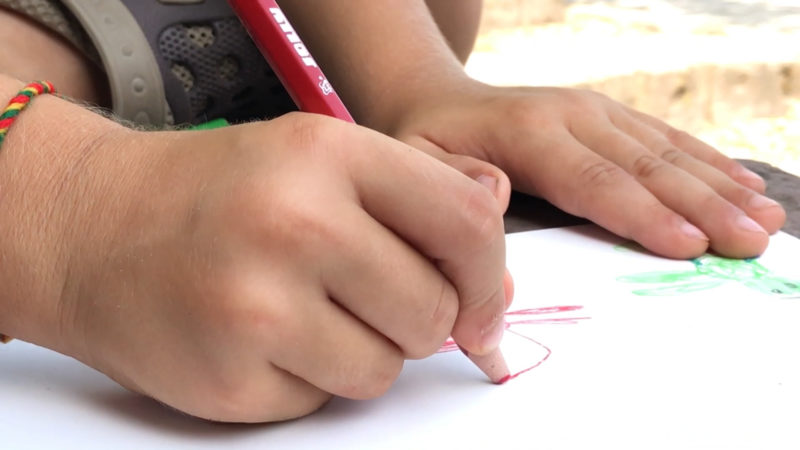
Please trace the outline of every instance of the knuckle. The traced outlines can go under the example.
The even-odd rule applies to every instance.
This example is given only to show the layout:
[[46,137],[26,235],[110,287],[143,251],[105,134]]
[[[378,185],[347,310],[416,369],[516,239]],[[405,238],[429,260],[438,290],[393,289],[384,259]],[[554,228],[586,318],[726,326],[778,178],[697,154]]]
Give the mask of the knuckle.
[[190,398],[188,406],[183,408],[187,413],[211,420],[220,421],[244,421],[254,416],[261,407],[254,400],[258,391],[257,386],[241,371],[229,371],[217,366],[216,370],[206,370],[201,377],[196,378],[194,389],[204,393],[203,397]]
[[260,337],[265,346],[276,347],[282,342],[296,342],[301,338],[301,334],[306,330],[299,318],[298,313],[290,300],[298,301],[298,298],[290,299],[280,295],[271,297],[257,296],[252,291],[258,290],[259,286],[250,286],[246,295],[248,295],[247,301],[239,301],[240,305],[237,309],[235,326],[239,328],[240,332],[252,336]]
[[701,158],[702,161],[723,172],[729,177],[734,178],[743,171],[748,169],[747,167],[738,161],[724,154],[717,150],[712,148],[712,151],[707,155],[703,155]]
[[293,336],[280,336],[295,328],[287,325],[297,322],[292,301],[287,301],[283,294],[274,291],[267,298],[263,292],[263,287],[259,279],[261,275],[254,270],[249,270],[240,266],[237,268],[232,268],[226,272],[238,272],[228,274],[222,273],[212,278],[213,282],[209,281],[206,291],[210,293],[210,297],[205,299],[212,314],[211,320],[217,323],[215,328],[217,332],[242,336],[271,336],[288,338]]
[[618,165],[606,160],[593,161],[580,168],[578,172],[578,178],[579,182],[584,188],[591,189],[606,187],[615,183],[620,179],[627,175]]
[[225,422],[251,423],[284,420],[300,417],[311,413],[323,406],[333,395],[306,384],[305,389],[275,389],[283,383],[277,380],[270,380],[267,376],[267,381],[259,380],[255,381],[231,380],[223,386],[213,388],[205,399],[202,408],[194,414],[209,420]]
[[666,162],[677,166],[687,155],[675,147],[666,142],[661,146],[660,157],[661,159]]
[[631,167],[633,175],[638,178],[650,178],[658,171],[665,167],[664,161],[652,154],[642,154],[635,159]]
[[454,287],[447,281],[443,280],[441,293],[437,302],[434,310],[430,316],[431,320],[431,328],[434,332],[432,338],[436,346],[434,352],[441,343],[445,340],[452,329],[458,314],[459,308],[458,297]]
[[608,97],[601,93],[587,89],[571,89],[564,92],[567,104],[572,107],[571,111],[573,115],[576,114],[580,117],[592,112],[597,112],[601,105],[610,100]]
[[[248,342],[257,337],[266,346],[273,345],[286,339],[297,339],[306,329],[298,304],[302,304],[313,291],[300,290],[295,284],[277,285],[265,292],[265,275],[263,266],[246,261],[234,261],[226,258],[223,264],[213,263],[213,268],[200,272],[187,294],[192,297],[192,313],[209,335],[226,336],[236,343],[238,339]],[[284,280],[291,269],[287,268],[269,274],[270,279]]]
[[205,412],[203,416],[208,419],[226,422],[237,421],[251,421],[262,410],[263,406],[254,401],[258,396],[254,395],[255,391],[248,385],[240,380],[227,383],[223,386],[217,386],[215,390],[206,398]]
[[711,165],[729,176],[734,176],[742,171],[748,169],[743,164],[717,151],[715,151],[711,156],[707,162]]
[[320,151],[326,150],[329,142],[337,142],[336,134],[339,127],[335,120],[322,115],[310,114],[297,112],[293,112],[282,116],[278,119],[275,119],[282,128],[290,145],[299,151],[310,152],[316,153]]
[[410,359],[422,359],[435,353],[450,334],[457,317],[459,309],[458,297],[455,290],[448,281],[443,280],[440,294],[437,301],[431,304],[432,308],[423,320],[414,336],[416,343],[406,350],[406,357]]
[[275,399],[267,404],[266,411],[266,417],[261,417],[256,420],[257,422],[286,420],[306,416],[316,411],[326,404],[333,396],[321,390],[315,389],[313,393],[308,393],[304,395],[287,399],[282,397]]
[[302,249],[306,249],[318,255],[321,249],[336,249],[340,251],[352,245],[351,239],[353,235],[347,231],[346,225],[336,220],[332,220],[315,207],[298,205],[287,212],[281,217],[280,224],[274,224],[280,227],[281,231],[278,244],[282,245],[286,244],[302,254]]
[[474,243],[476,247],[483,248],[494,241],[503,234],[503,226],[502,213],[496,200],[488,190],[476,183],[475,182],[466,198],[462,211],[463,215],[463,222],[467,235],[471,238],[468,242]]
[[339,221],[331,220],[324,207],[319,206],[328,203],[328,195],[314,190],[309,190],[286,193],[280,186],[274,186],[270,180],[242,180],[230,191],[217,222],[238,240],[244,239],[262,249],[287,248],[297,250],[327,247],[346,244],[346,230]]
[[691,139],[691,135],[685,131],[668,125],[664,133],[666,138],[672,145],[679,146],[683,143],[687,142],[687,140]]
[[390,355],[386,354],[381,357],[354,362],[339,375],[344,384],[341,390],[341,395],[348,398],[364,400],[376,398],[386,393],[391,387],[400,374],[404,360],[400,354],[394,352]]

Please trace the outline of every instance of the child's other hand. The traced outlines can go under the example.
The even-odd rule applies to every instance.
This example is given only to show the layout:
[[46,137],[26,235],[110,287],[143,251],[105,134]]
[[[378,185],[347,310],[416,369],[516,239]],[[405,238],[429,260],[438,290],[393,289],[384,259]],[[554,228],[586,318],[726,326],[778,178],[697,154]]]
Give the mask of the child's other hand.
[[686,258],[700,255],[709,247],[721,254],[733,257],[748,257],[760,254],[768,245],[768,235],[777,231],[785,222],[785,212],[779,204],[763,196],[765,184],[761,178],[706,144],[648,115],[635,111],[600,94],[589,91],[555,88],[497,88],[477,83],[444,99],[433,99],[410,114],[392,131],[393,135],[419,148],[472,156],[493,163],[508,173],[514,188],[546,199],[569,213],[587,218],[621,236],[635,240],[652,251],[669,257]]
[[69,180],[61,185],[56,209],[68,207],[74,233],[65,243],[68,264],[58,307],[63,342],[59,349],[106,373],[124,385],[188,413],[213,420],[250,422],[288,419],[312,412],[333,395],[365,399],[383,393],[394,382],[406,358],[422,358],[435,352],[451,333],[470,352],[483,353],[496,347],[503,326],[505,258],[502,206],[487,188],[438,161],[379,133],[329,118],[296,113],[268,122],[209,131],[149,133],[126,131],[110,133],[99,142],[114,142],[96,148],[75,164]]

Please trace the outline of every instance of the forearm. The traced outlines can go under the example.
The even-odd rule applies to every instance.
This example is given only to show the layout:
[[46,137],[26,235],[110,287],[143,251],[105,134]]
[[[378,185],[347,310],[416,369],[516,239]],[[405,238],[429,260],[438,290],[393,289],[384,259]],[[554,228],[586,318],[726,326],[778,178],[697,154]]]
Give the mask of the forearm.
[[423,0],[354,0],[347,2],[347,8],[335,1],[281,0],[280,4],[358,122],[383,132],[390,132],[393,124],[412,107],[421,107],[430,102],[462,89],[468,79],[460,63],[448,46],[432,18]]
[[0,39],[3,48],[0,54],[0,74],[6,74],[20,80],[46,79],[54,83],[63,95],[102,106],[108,106],[110,102],[105,74],[78,50],[65,40],[31,20],[0,6]]
[[426,0],[426,4],[447,42],[462,64],[465,64],[471,54],[477,39],[483,7],[483,0]]

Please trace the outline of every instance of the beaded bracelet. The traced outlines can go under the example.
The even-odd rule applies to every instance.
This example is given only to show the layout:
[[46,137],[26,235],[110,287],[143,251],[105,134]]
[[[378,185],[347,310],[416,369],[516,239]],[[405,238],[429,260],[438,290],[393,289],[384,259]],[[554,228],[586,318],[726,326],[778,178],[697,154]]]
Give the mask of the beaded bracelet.
[[[13,97],[7,106],[0,115],[0,149],[11,126],[24,108],[31,102],[32,98],[38,95],[55,93],[55,88],[49,81],[41,81],[39,82],[32,82],[28,84]],[[0,343],[4,344],[13,339],[1,333],[0,334]]]
[[0,116],[0,149],[11,126],[24,108],[31,102],[32,98],[38,95],[45,94],[55,93],[55,88],[49,81],[41,81],[39,82],[32,82],[28,84],[21,90],[17,94],[9,103]]

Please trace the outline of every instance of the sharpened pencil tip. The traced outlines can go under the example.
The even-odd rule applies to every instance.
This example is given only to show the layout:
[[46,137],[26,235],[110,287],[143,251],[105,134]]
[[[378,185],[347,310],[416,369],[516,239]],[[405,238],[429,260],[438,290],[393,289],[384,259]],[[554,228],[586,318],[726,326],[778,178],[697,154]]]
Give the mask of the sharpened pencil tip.
[[481,371],[485,373],[492,383],[499,384],[503,384],[511,378],[510,372],[503,356],[499,348],[485,355],[475,355],[461,348],[465,354]]
[[495,382],[495,384],[501,385],[506,383],[507,382],[512,378],[511,374],[508,374]]

